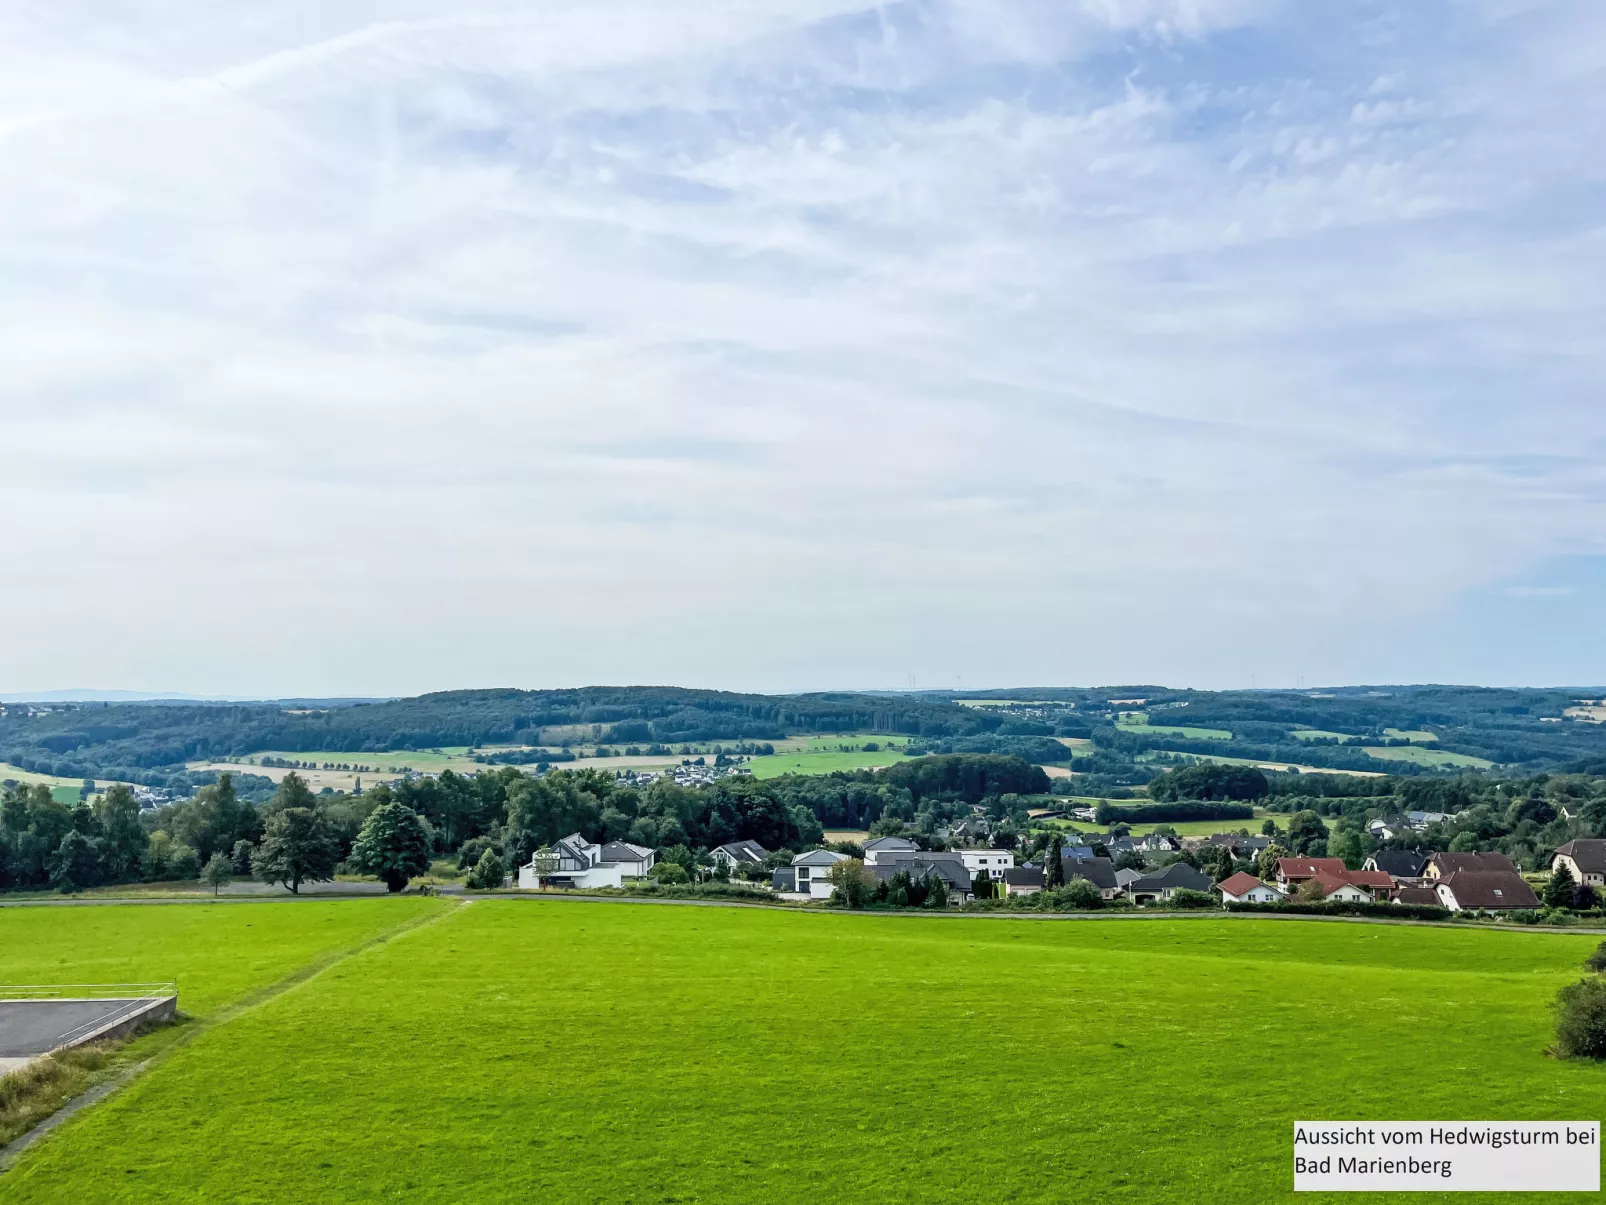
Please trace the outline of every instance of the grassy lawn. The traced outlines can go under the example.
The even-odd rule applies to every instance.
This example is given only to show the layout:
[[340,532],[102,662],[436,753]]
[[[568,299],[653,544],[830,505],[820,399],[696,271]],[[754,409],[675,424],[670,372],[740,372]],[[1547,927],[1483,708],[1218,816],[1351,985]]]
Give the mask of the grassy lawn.
[[1496,763],[1477,757],[1413,745],[1401,746],[1364,747],[1363,752],[1379,760],[1409,762],[1430,767],[1459,767],[1489,769]]
[[1385,728],[1383,732],[1385,737],[1392,739],[1404,739],[1416,743],[1434,743],[1439,739],[1434,733],[1424,730],[1402,730],[1394,728]]
[[[1146,835],[1159,827],[1168,827],[1175,830],[1179,836],[1208,836],[1219,833],[1234,833],[1246,827],[1252,835],[1259,835],[1262,823],[1270,813],[1263,809],[1256,808],[1254,819],[1189,821],[1157,824],[1139,824],[1131,826],[1131,834],[1134,838]],[[1087,834],[1104,831],[1089,821],[1067,819],[1038,822],[1052,827],[1075,828]],[[1144,805],[1148,800],[1110,801],[1116,806]],[[1280,823],[1287,823],[1285,816],[1278,818]]]
[[1300,729],[1290,732],[1295,739],[1306,740],[1331,739],[1340,741],[1350,739],[1356,734],[1351,734],[1327,730],[1313,729]]
[[84,984],[178,980],[181,1010],[198,1018],[335,951],[350,949],[395,926],[449,905],[437,900],[413,897],[392,899],[250,903],[0,908],[0,984]]
[[[1578,935],[1227,919],[1048,922],[822,914],[488,899],[346,961],[308,984],[212,1030],[33,1149],[4,1180],[8,1202],[228,1200],[232,1202],[537,1200],[558,1202],[919,1201],[1005,1201],[1292,1202],[1290,1152],[1295,1119],[1590,1118],[1606,1110],[1606,1068],[1548,1061],[1549,1001],[1599,939]],[[1406,1050],[1434,1071],[1400,1090],[1400,1062],[1377,1052]]]
[[[1316,767],[1299,763],[1292,763],[1211,755],[1207,756],[1183,752],[1161,750],[1183,759],[1192,765],[1208,761],[1220,764],[1265,767],[1276,769],[1291,768],[1301,773],[1350,775],[1366,777],[1384,777],[1383,772]],[[1412,754],[1426,751],[1403,747],[1394,750],[1407,756],[1395,760],[1410,760]],[[1137,761],[1152,760],[1149,754],[1138,754]],[[1376,752],[1367,748],[1368,753]]]

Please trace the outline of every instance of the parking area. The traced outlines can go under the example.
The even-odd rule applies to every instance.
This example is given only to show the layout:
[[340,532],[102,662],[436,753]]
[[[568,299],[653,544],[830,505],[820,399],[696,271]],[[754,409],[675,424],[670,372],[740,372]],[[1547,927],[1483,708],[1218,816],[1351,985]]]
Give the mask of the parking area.
[[172,1019],[177,1001],[171,996],[143,996],[139,997],[104,998],[0,999],[0,1075],[53,1050],[101,1038],[123,1036],[147,1022]]

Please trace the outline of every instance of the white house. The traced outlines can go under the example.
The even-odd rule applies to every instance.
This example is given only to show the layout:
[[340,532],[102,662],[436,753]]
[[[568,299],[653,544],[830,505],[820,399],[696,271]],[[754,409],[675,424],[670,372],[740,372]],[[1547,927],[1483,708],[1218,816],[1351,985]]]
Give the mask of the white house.
[[959,850],[964,867],[970,872],[972,878],[984,876],[995,881],[1003,880],[1006,871],[1015,866],[1014,855],[1011,851],[994,849]]
[[896,856],[913,854],[919,852],[918,846],[906,838],[894,836],[885,836],[868,840],[864,845],[864,861],[867,866],[884,865]]
[[1216,889],[1221,893],[1224,906],[1229,903],[1273,903],[1280,902],[1287,898],[1284,892],[1273,886],[1263,882],[1251,874],[1239,871],[1217,884]]
[[657,857],[656,850],[622,841],[613,841],[601,846],[600,863],[619,863],[624,878],[642,878],[650,876]]
[[[554,843],[550,851],[537,851],[530,863],[519,868],[518,884],[521,889],[539,889],[546,886],[588,889],[603,887],[621,887],[626,870],[625,863],[603,861],[603,847],[586,841],[578,832]],[[543,873],[537,868],[544,852],[554,864]]]
[[831,869],[836,863],[847,860],[847,855],[835,851],[820,849],[798,855],[793,859],[792,866],[795,876],[795,892],[819,899],[829,898],[832,892]]
[[1553,858],[1552,872],[1563,866],[1567,867],[1575,883],[1597,887],[1606,886],[1606,839],[1575,839],[1558,847]]
[[762,866],[769,852],[762,845],[749,839],[722,845],[711,851],[710,858],[715,864],[732,871],[744,866]]

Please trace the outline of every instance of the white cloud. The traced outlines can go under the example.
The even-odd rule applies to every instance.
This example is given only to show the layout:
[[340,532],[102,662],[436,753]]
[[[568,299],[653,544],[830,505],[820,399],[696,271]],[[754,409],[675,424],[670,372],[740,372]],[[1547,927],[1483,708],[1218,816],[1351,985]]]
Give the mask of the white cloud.
[[280,5],[253,24],[196,3],[98,10],[24,9],[0,50],[0,433],[11,574],[0,582],[0,623],[38,636],[0,651],[0,686],[118,685],[237,692],[390,691],[473,683],[656,679],[761,687],[1113,679],[1371,678],[1413,676],[1408,650],[1380,664],[1366,633],[1420,618],[1560,552],[1603,552],[1602,251],[1582,148],[1602,113],[1601,63],[1575,55],[1561,78],[1541,64],[1586,13],[1438,13],[1440,27],[1379,42],[1376,29],[1303,31],[1282,8],[1245,2],[980,0],[876,6],[844,0],[442,5]]

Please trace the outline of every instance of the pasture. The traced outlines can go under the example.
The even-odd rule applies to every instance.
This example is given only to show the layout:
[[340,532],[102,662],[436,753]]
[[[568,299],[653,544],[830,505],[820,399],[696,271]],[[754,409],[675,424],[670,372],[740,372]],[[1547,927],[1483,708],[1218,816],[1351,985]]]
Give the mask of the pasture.
[[1130,718],[1122,719],[1117,722],[1116,727],[1121,730],[1143,734],[1173,735],[1188,739],[1222,741],[1231,741],[1234,735],[1228,730],[1193,726],[1156,724],[1151,723],[1144,713],[1136,713]]
[[1494,767],[1495,762],[1469,755],[1460,754],[1414,744],[1407,746],[1364,747],[1363,752],[1379,760],[1407,762],[1433,768],[1464,768],[1487,769]]
[[[1548,1061],[1549,1001],[1599,939],[1581,935],[1247,919],[1216,914],[1189,919],[1069,920],[816,913],[493,898],[466,905],[334,964],[305,983],[206,1031],[30,1150],[3,1181],[7,1202],[228,1200],[657,1202],[973,1200],[1046,1201],[1291,1201],[1290,1123],[1297,1119],[1590,1118],[1606,1111],[1606,1068]],[[243,943],[232,917],[245,907],[143,907],[137,931],[178,919],[200,949]],[[71,959],[75,935],[39,926],[37,960]],[[1400,1050],[1433,1073],[1401,1076]],[[257,905],[300,917],[307,904]],[[380,912],[419,903],[392,899],[369,906]],[[358,901],[312,907],[362,910]]]

